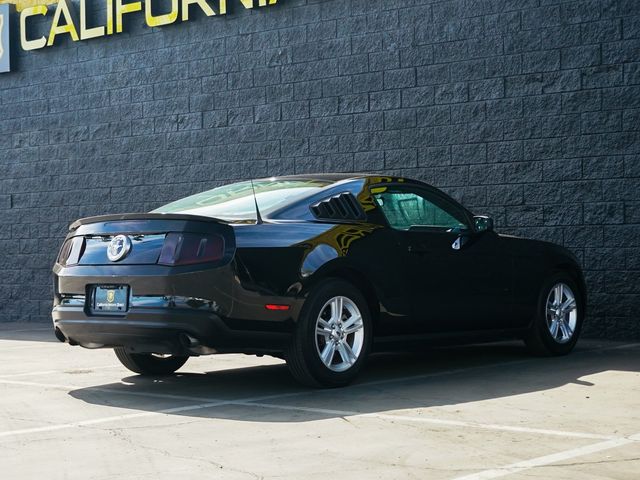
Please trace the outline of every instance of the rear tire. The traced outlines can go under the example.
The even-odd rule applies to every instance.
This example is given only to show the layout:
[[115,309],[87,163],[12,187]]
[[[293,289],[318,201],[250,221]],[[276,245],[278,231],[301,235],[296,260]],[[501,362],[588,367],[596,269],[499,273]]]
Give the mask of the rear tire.
[[361,292],[351,284],[339,279],[327,279],[315,286],[306,299],[299,318],[290,344],[286,353],[286,360],[292,374],[297,381],[310,387],[340,387],[349,384],[358,374],[362,368],[370,350],[372,335],[372,326],[370,313],[365,299]]
[[540,356],[554,356],[565,355],[571,352],[578,340],[582,326],[584,315],[582,294],[576,282],[568,273],[561,272],[553,275],[544,284],[539,297],[536,316],[530,329],[524,340],[531,353]]
[[116,347],[114,351],[119,361],[128,369],[135,373],[146,375],[167,375],[172,374],[186,363],[188,356],[176,356],[172,355],[166,357],[156,356],[153,354],[145,354],[133,353],[127,352],[123,347]]

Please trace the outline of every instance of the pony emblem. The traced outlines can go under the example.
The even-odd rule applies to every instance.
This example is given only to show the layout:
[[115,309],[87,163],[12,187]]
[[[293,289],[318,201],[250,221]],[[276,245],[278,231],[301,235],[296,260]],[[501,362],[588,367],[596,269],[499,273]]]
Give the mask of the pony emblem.
[[132,247],[132,243],[130,239],[127,235],[116,235],[110,242],[107,248],[107,255],[108,259],[112,262],[116,262],[126,257]]

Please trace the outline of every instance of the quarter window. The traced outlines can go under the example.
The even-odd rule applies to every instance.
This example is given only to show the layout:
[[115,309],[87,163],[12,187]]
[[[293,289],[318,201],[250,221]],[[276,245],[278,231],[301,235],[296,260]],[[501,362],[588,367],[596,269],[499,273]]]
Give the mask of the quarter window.
[[434,195],[428,197],[417,192],[395,189],[388,187],[381,187],[372,189],[373,197],[383,212],[390,226],[395,229],[402,230],[425,228],[434,228],[446,230],[455,229],[468,229],[465,212],[459,207],[443,198]]

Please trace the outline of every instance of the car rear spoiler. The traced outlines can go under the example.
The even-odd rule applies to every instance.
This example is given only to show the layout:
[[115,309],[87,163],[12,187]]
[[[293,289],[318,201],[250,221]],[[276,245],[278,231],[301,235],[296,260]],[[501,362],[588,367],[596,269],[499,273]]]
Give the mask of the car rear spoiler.
[[72,223],[69,227],[69,231],[77,230],[80,226],[98,223],[102,223],[123,221],[136,220],[143,221],[164,220],[193,221],[222,224],[228,224],[229,222],[217,218],[186,214],[156,213],[126,213],[122,214],[117,214],[93,216],[79,219]]

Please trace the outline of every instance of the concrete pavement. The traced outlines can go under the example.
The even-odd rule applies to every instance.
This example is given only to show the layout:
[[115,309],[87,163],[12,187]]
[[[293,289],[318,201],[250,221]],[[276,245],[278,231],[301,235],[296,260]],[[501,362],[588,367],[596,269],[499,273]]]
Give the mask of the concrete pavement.
[[53,479],[164,478],[282,479],[351,478],[483,479],[487,478],[638,479],[640,470],[640,344],[582,341],[571,356],[560,358],[532,358],[518,342],[427,350],[423,353],[375,355],[356,385],[336,390],[309,390],[295,384],[281,360],[237,355],[192,358],[174,377],[139,377],[121,367],[110,350],[90,351],[58,343],[48,328],[39,324],[0,325],[0,465],[3,478],[14,480],[40,478]]

